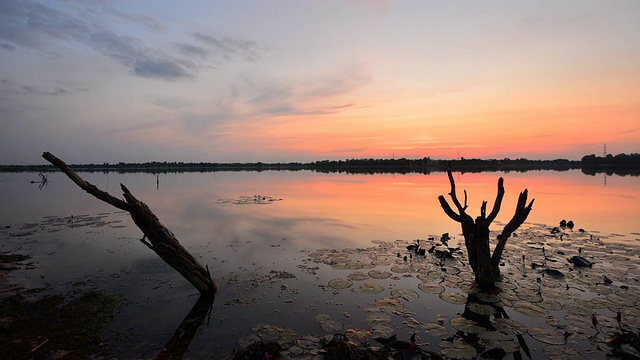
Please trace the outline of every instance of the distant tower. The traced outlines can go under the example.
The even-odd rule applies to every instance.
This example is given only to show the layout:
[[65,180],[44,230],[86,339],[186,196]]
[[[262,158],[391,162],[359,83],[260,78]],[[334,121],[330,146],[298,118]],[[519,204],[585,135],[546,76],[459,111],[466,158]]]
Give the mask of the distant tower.
[[605,158],[607,154],[606,145],[606,144],[604,144],[603,151],[604,156]]

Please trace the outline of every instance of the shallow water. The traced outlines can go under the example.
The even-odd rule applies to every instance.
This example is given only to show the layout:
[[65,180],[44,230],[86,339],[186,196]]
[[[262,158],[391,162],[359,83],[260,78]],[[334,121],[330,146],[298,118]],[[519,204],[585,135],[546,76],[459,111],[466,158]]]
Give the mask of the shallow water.
[[[82,173],[83,178],[119,197],[121,182],[148,205],[189,251],[209,267],[220,289],[209,316],[190,342],[187,355],[194,358],[221,358],[260,335],[269,340],[260,324],[271,324],[295,332],[296,337],[331,334],[349,329],[363,329],[375,336],[395,335],[406,340],[416,331],[423,347],[441,351],[440,339],[456,334],[451,321],[464,312],[470,274],[463,258],[438,266],[439,259],[431,257],[404,260],[395,256],[416,239],[439,238],[441,233],[450,232],[454,247],[459,238],[459,225],[445,216],[436,198],[450,190],[445,173],[426,175],[368,175],[320,174],[301,170],[297,172],[240,172],[161,174],[158,179],[152,174]],[[539,172],[454,174],[460,199],[464,188],[468,192],[470,214],[477,215],[482,200],[493,202],[498,177],[503,176],[507,193],[498,220],[506,223],[513,212],[518,192],[526,188],[536,201],[528,223],[507,245],[504,271],[506,284],[502,306],[512,318],[528,328],[559,329],[549,324],[548,316],[562,319],[564,328],[576,327],[573,315],[588,322],[593,311],[609,317],[617,311],[605,306],[616,300],[628,319],[638,320],[638,284],[629,280],[637,276],[640,207],[638,178],[587,176],[577,172]],[[49,183],[41,190],[29,181],[38,179],[36,173],[0,174],[2,250],[30,254],[34,264],[12,273],[12,280],[47,289],[42,294],[68,293],[95,289],[124,295],[127,301],[102,336],[114,357],[153,357],[164,347],[198,298],[195,289],[137,240],[142,235],[127,215],[85,193],[61,173],[49,173]],[[527,262],[543,262],[542,245],[556,260],[545,265],[563,271],[568,278],[553,281],[520,262],[520,254],[529,254]],[[549,310],[542,318],[525,310],[535,291],[562,304],[560,310]],[[556,251],[563,251],[569,257],[576,254],[578,246],[596,262],[595,268],[575,272]],[[605,353],[590,349],[589,336],[598,341],[595,331],[583,334],[576,331],[569,344],[590,358],[605,357]],[[549,227],[557,226],[561,219],[574,220],[575,230],[566,229],[563,241],[550,236]],[[398,298],[405,310],[373,310],[377,300]],[[531,353],[540,355],[548,344],[526,334]],[[424,329],[435,325],[439,316],[445,320],[446,334],[434,336]],[[345,327],[339,330],[315,319],[323,313]],[[334,279],[348,279],[353,276],[351,287],[336,290]],[[596,286],[604,270],[614,282],[610,287]],[[384,290],[373,294],[361,289],[362,284],[379,284]],[[371,278],[371,269],[389,273],[388,278]],[[442,286],[445,294],[456,293],[460,296],[440,295],[437,285]],[[370,319],[370,314],[379,314],[380,319]],[[619,294],[622,285],[630,287]],[[499,222],[491,230],[500,230]]]

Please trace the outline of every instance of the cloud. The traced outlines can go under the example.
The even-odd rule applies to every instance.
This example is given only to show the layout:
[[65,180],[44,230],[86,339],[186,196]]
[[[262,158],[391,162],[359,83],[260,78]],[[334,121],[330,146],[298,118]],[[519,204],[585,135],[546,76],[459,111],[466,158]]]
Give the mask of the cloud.
[[326,115],[335,114],[357,107],[358,103],[350,98],[354,92],[364,86],[370,81],[371,77],[366,70],[366,66],[354,66],[337,69],[332,72],[302,79],[270,79],[258,78],[246,74],[240,77],[229,89],[228,93],[222,94],[212,101],[212,109],[207,112],[181,114],[183,131],[189,135],[195,135],[201,137],[208,137],[212,133],[224,132],[227,128],[232,127],[246,131],[258,126],[264,126],[264,121],[270,121],[277,117],[293,117],[307,115]]
[[188,56],[195,56],[204,58],[205,57],[209,56],[211,52],[208,50],[202,47],[195,45],[187,43],[179,43],[175,45],[180,52]]
[[[0,4],[0,38],[6,42],[3,48],[7,48],[16,45],[46,51],[50,45],[50,38],[55,38],[66,41],[79,42],[89,47],[98,53],[111,58],[129,69],[133,75],[144,77],[168,80],[173,80],[193,77],[191,71],[196,67],[188,61],[175,58],[158,49],[153,49],[146,46],[139,40],[131,37],[119,35],[105,28],[97,22],[86,20],[78,16],[42,5],[28,2],[18,2],[11,0],[2,0]],[[111,8],[107,7],[113,13],[120,17],[144,23],[154,28],[161,27],[150,20],[134,16],[128,16]]]
[[131,70],[134,75],[169,80],[173,80],[181,78],[189,78],[193,76],[184,62],[176,59],[173,59],[163,54],[145,47],[139,40],[126,36],[122,36],[109,32],[94,32],[89,38],[87,42],[94,50],[115,60]]
[[29,95],[42,95],[55,96],[68,95],[89,90],[89,89],[74,83],[63,81],[55,81],[52,83],[41,85],[16,85],[11,81],[3,78],[0,82],[2,86],[0,93],[9,94],[14,94],[22,96]]
[[0,48],[11,51],[16,49],[17,48],[13,45],[6,43],[2,43],[1,45],[0,43]]
[[207,46],[211,49],[212,53],[227,60],[238,59],[250,62],[256,61],[262,59],[263,56],[271,51],[271,48],[267,46],[261,45],[254,41],[241,39],[234,39],[226,37],[219,38],[212,35],[196,32],[190,34],[194,40]]

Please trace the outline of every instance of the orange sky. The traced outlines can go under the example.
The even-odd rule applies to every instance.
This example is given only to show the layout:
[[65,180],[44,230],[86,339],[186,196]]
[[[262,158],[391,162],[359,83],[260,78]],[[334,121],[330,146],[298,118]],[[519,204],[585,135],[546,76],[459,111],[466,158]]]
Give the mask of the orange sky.
[[488,3],[366,1],[362,0],[310,2],[287,1],[272,3],[249,1],[179,4],[163,0],[144,5],[129,2],[87,3],[48,2],[7,0],[1,3],[5,29],[0,34],[0,124],[0,164],[41,163],[40,154],[47,150],[73,163],[169,161],[270,162],[379,157],[485,158],[578,159],[587,154],[602,154],[605,143],[610,154],[639,152],[640,132],[640,3],[618,0],[604,3],[579,0],[565,2],[503,1]]

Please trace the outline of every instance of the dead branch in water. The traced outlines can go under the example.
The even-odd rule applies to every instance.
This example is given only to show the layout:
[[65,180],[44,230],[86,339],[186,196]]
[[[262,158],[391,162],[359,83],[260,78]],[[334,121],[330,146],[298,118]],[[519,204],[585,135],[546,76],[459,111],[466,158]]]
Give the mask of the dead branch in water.
[[214,295],[217,291],[217,287],[206,268],[201,265],[179,242],[171,231],[164,226],[146,204],[134,197],[128,189],[121,183],[121,187],[125,201],[114,197],[108,193],[99,189],[94,185],[84,180],[78,175],[64,162],[48,152],[44,152],[42,156],[64,173],[82,189],[97,198],[117,208],[128,212],[136,225],[140,228],[144,235],[141,241],[158,255],[164,261],[176,270],[196,288],[200,293]]

